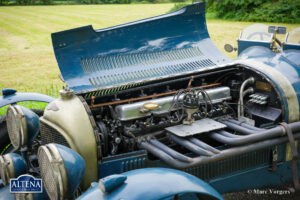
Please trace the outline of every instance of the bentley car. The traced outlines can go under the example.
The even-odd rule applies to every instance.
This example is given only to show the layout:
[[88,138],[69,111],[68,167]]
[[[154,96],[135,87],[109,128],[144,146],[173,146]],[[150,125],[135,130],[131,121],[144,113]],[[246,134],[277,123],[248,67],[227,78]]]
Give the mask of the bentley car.
[[[225,44],[226,51],[238,50],[238,59],[230,60],[218,50],[211,40],[207,30],[204,3],[196,3],[171,13],[103,29],[96,30],[91,26],[81,27],[52,34],[53,48],[65,87],[60,92],[60,97],[54,100],[45,98],[49,103],[41,116],[17,104],[19,93],[8,89],[4,90],[1,101],[8,100],[0,106],[9,105],[6,115],[6,120],[8,140],[2,140],[2,147],[11,144],[11,148],[6,148],[0,158],[0,172],[1,176],[0,199],[82,199],[124,199],[128,200],[153,199],[223,199],[222,194],[233,192],[292,184],[295,190],[299,190],[299,168],[300,111],[299,107],[300,91],[300,27],[287,33],[285,27],[255,24],[243,29],[239,37],[237,48]],[[26,174],[43,180],[42,192],[11,192],[10,180]],[[278,39],[278,34],[287,34],[283,42]]]

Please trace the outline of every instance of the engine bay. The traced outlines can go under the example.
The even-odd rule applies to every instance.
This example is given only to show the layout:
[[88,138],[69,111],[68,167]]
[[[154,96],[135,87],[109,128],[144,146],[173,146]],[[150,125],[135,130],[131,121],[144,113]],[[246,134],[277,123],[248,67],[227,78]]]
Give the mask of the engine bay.
[[[219,146],[221,144],[210,139],[207,135],[216,132],[220,132],[229,131],[233,134],[237,134],[236,131],[232,131],[224,121],[234,120],[230,122],[244,126],[265,128],[271,127],[281,120],[283,115],[282,102],[280,95],[276,88],[270,80],[260,73],[246,68],[242,66],[233,66],[190,76],[184,76],[174,79],[159,81],[129,89],[124,91],[120,91],[110,95],[94,97],[89,97],[86,101],[90,108],[94,119],[99,129],[102,153],[104,157],[138,150],[141,141],[149,140],[149,138],[154,138],[168,146],[175,146],[174,137],[188,139],[193,137],[201,139],[213,147]],[[186,153],[185,149],[178,145],[181,152]]]

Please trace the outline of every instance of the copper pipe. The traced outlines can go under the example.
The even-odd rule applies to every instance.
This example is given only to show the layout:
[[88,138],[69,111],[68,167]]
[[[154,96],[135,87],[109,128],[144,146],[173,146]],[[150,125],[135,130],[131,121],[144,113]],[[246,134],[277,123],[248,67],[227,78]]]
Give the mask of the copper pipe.
[[188,83],[187,88],[188,90],[190,88],[192,83],[194,79],[194,75],[193,77],[192,75]]
[[95,96],[92,96],[91,99],[91,103],[90,107],[93,107],[94,106]]
[[[97,108],[105,106],[114,105],[123,103],[127,103],[136,101],[149,99],[159,97],[166,96],[174,94],[178,92],[178,90],[174,90],[176,91],[172,91],[164,93],[157,94],[146,96],[139,97],[135,98],[128,99],[116,101],[103,103],[99,104],[91,105],[88,107],[93,108]],[[207,85],[196,87],[197,88],[208,88],[221,85],[221,83],[214,83],[212,84]]]

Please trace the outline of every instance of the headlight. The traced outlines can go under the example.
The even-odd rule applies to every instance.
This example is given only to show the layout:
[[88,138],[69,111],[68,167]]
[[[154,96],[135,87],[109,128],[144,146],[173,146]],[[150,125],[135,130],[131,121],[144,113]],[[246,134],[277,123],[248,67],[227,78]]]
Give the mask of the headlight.
[[15,196],[15,200],[34,200],[34,194],[32,193],[15,193],[14,196]]
[[18,154],[12,153],[10,153],[3,156],[0,156],[0,172],[2,181],[4,185],[8,185],[11,178],[16,178],[20,175],[26,173],[27,167],[26,163],[22,156]]
[[80,155],[69,148],[62,145],[56,144],[51,143],[40,147],[38,151],[38,160],[40,168],[41,175],[47,192],[51,200],[66,199],[64,198],[72,197],[79,185],[82,179],[85,169],[85,165],[84,161]]
[[12,106],[8,107],[7,112],[6,119],[8,134],[10,139],[13,146],[17,149],[26,144],[31,142],[37,135],[39,130],[39,118],[35,113],[28,109],[18,105],[14,106]]
[[43,187],[43,192],[41,193],[16,193],[14,194],[15,200],[43,200],[47,199],[48,200],[49,198],[46,192],[46,190],[45,192]]

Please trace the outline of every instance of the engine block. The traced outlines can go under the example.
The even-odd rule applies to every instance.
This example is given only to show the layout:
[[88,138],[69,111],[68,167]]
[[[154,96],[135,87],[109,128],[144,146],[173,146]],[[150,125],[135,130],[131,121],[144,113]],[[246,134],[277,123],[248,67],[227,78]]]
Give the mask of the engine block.
[[[166,112],[169,110],[174,99],[174,96],[166,96],[168,97],[159,98],[130,104],[120,105],[116,106],[115,110],[117,115],[117,118],[122,121],[126,121],[130,120],[137,119],[149,116],[153,114],[158,114]],[[219,103],[226,100],[230,100],[231,99],[230,92],[230,88],[225,86],[221,87],[214,88],[208,89],[206,89],[206,91],[213,104]],[[159,108],[155,110],[150,112],[144,111],[142,110],[143,106],[144,105],[148,103],[158,104]],[[184,95],[182,95],[184,94],[180,95],[179,100],[182,100]],[[203,99],[202,93],[201,95],[200,93],[198,98]],[[172,110],[175,110],[179,108],[173,107]]]

